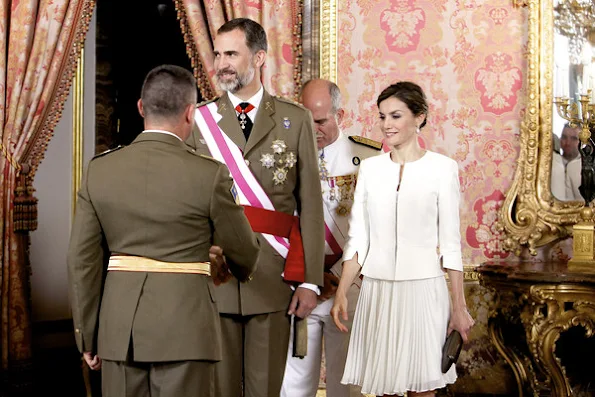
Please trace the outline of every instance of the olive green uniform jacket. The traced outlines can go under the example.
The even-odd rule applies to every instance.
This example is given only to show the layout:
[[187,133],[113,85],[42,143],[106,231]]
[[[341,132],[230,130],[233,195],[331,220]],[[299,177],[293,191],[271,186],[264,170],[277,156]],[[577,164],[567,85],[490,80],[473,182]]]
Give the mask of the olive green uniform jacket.
[[240,207],[235,203],[229,169],[217,161],[193,154],[193,150],[174,136],[153,132],[146,132],[139,135],[130,146],[94,158],[89,165],[79,193],[68,256],[69,284],[77,344],[80,350],[97,352],[102,359],[125,362],[131,344],[134,361],[151,362],[190,360],[221,360],[220,326],[212,279],[206,275],[112,271],[106,272],[106,258],[112,253],[140,256],[168,262],[192,262],[209,261],[209,248],[214,244],[220,245],[229,259],[232,272],[240,280],[247,280],[254,271],[259,251],[257,240]]
[[[219,127],[243,152],[244,159],[277,210],[292,215],[297,211],[300,218],[300,227],[303,240],[305,259],[305,282],[323,286],[324,256],[324,224],[316,145],[311,113],[303,107],[287,100],[272,96],[265,91],[255,118],[253,127],[247,143],[239,124],[236,113],[227,94],[217,100],[218,112],[222,117],[218,122]],[[258,263],[258,269],[249,283],[240,283],[234,280],[216,288],[218,306],[221,313],[247,315],[269,313],[288,309],[292,293],[291,287],[281,278],[285,261],[259,233],[259,239],[262,250]],[[287,147],[286,152],[293,152],[298,160],[293,167],[282,166],[287,172],[286,180],[282,183],[275,184],[272,171],[278,167],[266,168],[261,161],[265,154],[274,154],[272,147],[273,141],[283,141]],[[196,127],[188,142],[198,153],[211,155],[199,130]],[[279,160],[280,156],[276,154],[275,159]]]

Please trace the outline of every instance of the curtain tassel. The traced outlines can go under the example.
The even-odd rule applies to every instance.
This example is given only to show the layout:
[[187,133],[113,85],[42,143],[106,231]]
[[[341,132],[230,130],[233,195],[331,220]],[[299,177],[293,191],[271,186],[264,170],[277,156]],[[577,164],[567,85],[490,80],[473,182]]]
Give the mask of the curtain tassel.
[[14,232],[30,232],[37,229],[37,205],[38,199],[33,196],[35,190],[33,187],[31,182],[27,176],[28,167],[23,165],[23,168],[19,174],[17,184],[15,191],[14,208]]

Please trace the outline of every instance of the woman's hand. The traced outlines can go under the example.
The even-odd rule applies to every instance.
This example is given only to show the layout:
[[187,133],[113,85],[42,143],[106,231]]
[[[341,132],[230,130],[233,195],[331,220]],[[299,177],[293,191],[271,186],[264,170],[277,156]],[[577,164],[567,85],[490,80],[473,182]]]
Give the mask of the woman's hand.
[[451,314],[447,335],[449,335],[453,330],[457,330],[461,335],[464,342],[467,342],[469,333],[474,324],[474,321],[468,311],[466,307],[462,307],[453,310]]
[[331,315],[337,328],[342,332],[348,332],[348,328],[340,320],[347,321],[348,319],[348,315],[347,311],[348,307],[348,302],[346,297],[344,293],[337,292],[332,309],[331,310]]

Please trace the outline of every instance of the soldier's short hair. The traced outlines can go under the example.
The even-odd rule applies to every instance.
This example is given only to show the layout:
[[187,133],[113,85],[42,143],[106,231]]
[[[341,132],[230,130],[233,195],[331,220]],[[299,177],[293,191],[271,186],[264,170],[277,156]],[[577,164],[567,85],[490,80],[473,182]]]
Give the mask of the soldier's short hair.
[[177,117],[181,115],[189,104],[196,104],[198,97],[197,88],[197,84],[195,79],[191,72],[181,67],[173,65],[161,65],[151,70],[145,78],[141,92],[141,96],[145,117],[156,119],[169,119]]
[[252,54],[256,54],[258,51],[262,50],[266,52],[268,51],[267,35],[264,29],[259,23],[247,18],[236,18],[225,23],[217,30],[217,34],[227,33],[237,29],[245,33],[246,43]]

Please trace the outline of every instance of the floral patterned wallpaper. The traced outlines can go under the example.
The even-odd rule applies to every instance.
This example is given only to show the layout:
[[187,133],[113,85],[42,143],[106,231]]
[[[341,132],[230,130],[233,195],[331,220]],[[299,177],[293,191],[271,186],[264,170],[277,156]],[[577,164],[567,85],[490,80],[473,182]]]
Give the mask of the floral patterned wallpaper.
[[462,198],[461,209],[461,232],[463,239],[463,257],[465,265],[477,265],[486,260],[506,258],[511,254],[503,252],[495,226],[497,211],[512,180],[518,153],[520,123],[525,104],[523,83],[526,64],[522,56],[526,46],[526,9],[513,7],[511,0],[339,0],[339,45],[338,84],[343,92],[346,117],[343,127],[348,134],[358,134],[381,140],[382,136],[375,124],[377,118],[376,97],[387,85],[400,80],[411,80],[421,85],[429,99],[430,111],[427,125],[421,132],[422,144],[429,149],[447,155],[459,162]]
[[[411,80],[422,86],[429,100],[430,108],[427,126],[422,129],[420,140],[424,147],[451,157],[459,163],[461,188],[461,230],[464,264],[475,266],[487,260],[515,259],[514,255],[503,252],[499,234],[495,227],[498,210],[513,178],[519,151],[519,132],[525,106],[525,79],[526,63],[523,58],[527,42],[526,9],[514,7],[511,0],[339,0],[339,44],[338,84],[343,93],[346,113],[343,129],[347,134],[358,134],[381,141],[382,137],[376,123],[377,115],[376,98],[383,88],[398,80]],[[487,331],[489,314],[495,293],[475,282],[465,282],[467,301],[476,323],[470,343],[464,349],[457,365],[459,380],[446,394],[506,394],[515,392],[515,383],[510,369],[491,344]]]

